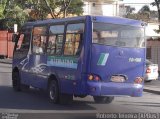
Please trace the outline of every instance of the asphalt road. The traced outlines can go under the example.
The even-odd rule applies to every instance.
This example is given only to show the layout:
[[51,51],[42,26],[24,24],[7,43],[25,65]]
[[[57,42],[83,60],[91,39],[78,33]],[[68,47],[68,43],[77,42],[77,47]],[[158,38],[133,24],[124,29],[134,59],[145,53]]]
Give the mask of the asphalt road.
[[[74,100],[72,104],[68,105],[58,105],[50,103],[47,96],[45,92],[37,89],[31,89],[27,91],[19,92],[17,92],[13,91],[11,84],[11,65],[9,64],[0,64],[0,118],[6,119],[8,119],[4,117],[14,117],[14,119],[47,119],[53,119],[53,117],[58,118],[63,118],[68,119],[75,118],[80,119],[78,118],[83,117],[85,119],[84,117],[89,118],[100,118],[104,116],[105,115],[99,115],[102,113],[109,114],[109,116],[124,116],[119,114],[148,114],[153,116],[153,112],[156,116],[156,117],[160,117],[160,96],[156,94],[144,92],[142,97],[116,97],[114,101],[110,104],[95,104],[91,96],[89,96],[85,98],[74,98]],[[111,115],[111,114],[115,114],[116,115]]]

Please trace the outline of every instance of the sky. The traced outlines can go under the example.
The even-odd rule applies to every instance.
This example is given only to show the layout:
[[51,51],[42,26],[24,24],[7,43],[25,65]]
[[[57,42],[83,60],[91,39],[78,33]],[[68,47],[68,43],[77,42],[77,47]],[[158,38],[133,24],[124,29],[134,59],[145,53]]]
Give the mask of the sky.
[[136,11],[135,9],[135,12],[139,11],[142,7],[142,6],[147,5],[149,5],[150,9],[153,10],[157,10],[157,8],[150,5],[150,3],[154,2],[154,0],[124,0],[121,2],[125,4],[128,3],[128,5],[133,6],[131,7],[135,7]]

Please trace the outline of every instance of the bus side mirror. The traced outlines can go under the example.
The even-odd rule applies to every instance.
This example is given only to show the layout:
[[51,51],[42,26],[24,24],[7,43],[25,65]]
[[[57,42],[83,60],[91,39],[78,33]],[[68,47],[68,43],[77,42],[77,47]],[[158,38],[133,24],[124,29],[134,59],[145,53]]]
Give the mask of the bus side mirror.
[[18,35],[17,34],[13,34],[12,37],[12,42],[17,42],[18,40]]

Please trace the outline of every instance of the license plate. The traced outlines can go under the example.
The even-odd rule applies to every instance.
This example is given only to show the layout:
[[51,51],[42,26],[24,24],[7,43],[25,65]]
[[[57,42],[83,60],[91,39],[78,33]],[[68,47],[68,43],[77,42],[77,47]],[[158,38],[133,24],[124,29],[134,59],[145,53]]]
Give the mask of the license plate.
[[124,76],[112,76],[111,79],[112,82],[124,82],[125,80]]

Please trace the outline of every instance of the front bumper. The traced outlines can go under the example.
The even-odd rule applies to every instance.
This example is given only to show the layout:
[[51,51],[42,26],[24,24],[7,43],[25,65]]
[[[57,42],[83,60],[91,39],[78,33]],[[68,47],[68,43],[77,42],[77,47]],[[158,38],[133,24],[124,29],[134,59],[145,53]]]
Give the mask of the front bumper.
[[123,83],[107,82],[94,82],[88,81],[87,84],[88,89],[87,87],[87,89],[88,95],[97,96],[127,96],[138,97],[142,96],[143,90],[143,84],[139,84],[127,83]]

